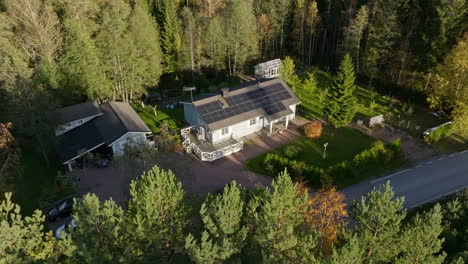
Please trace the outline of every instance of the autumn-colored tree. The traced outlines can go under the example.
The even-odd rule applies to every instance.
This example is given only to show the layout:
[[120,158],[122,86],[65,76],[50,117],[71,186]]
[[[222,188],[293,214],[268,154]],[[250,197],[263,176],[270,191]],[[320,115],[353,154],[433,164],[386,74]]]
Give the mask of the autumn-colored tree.
[[307,138],[312,139],[316,139],[320,138],[323,129],[322,126],[323,125],[319,122],[315,121],[309,123],[304,126],[304,132]]
[[307,209],[304,218],[306,224],[315,227],[319,234],[319,242],[318,247],[321,252],[329,253],[333,245],[337,240],[338,237],[341,232],[341,226],[345,223],[345,219],[348,215],[346,209],[345,196],[341,193],[337,191],[335,187],[328,188],[325,188],[318,191],[307,200]]
[[19,150],[16,145],[14,137],[11,132],[12,127],[13,127],[12,123],[0,123],[0,193],[4,193],[7,191],[12,190],[12,185],[15,178],[20,174],[18,165],[19,163]]

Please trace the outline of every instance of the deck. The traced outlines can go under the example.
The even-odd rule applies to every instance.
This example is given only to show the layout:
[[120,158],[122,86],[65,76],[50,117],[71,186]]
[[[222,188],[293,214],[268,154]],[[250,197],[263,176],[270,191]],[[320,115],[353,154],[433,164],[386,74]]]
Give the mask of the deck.
[[182,144],[188,153],[192,152],[196,154],[201,160],[206,161],[212,161],[239,151],[243,149],[243,141],[236,138],[229,138],[218,143],[213,144],[206,140],[199,140],[194,133],[193,127],[189,127],[181,130],[181,134],[183,139],[184,139]]
[[191,133],[189,134],[190,138],[190,141],[198,146],[202,152],[211,152],[228,147],[229,146],[238,143],[238,140],[231,138],[227,139],[215,144],[213,144],[206,140],[201,140],[197,139],[197,137]]

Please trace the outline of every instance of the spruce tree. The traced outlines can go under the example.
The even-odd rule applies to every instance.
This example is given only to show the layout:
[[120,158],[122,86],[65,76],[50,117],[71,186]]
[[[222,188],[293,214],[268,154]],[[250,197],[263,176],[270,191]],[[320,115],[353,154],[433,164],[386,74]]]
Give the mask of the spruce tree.
[[59,60],[59,67],[61,71],[60,86],[64,99],[70,103],[76,103],[70,100],[70,94],[77,96],[77,99],[95,99],[111,97],[111,82],[106,77],[102,68],[99,53],[87,29],[76,19],[66,19],[64,22],[65,33],[63,54]]
[[272,191],[268,190],[263,193],[261,204],[258,210],[257,227],[255,231],[254,238],[260,247],[264,263],[316,263],[313,251],[317,244],[317,237],[307,229],[303,228],[304,224],[303,217],[308,197],[308,192],[300,194],[298,190],[298,185],[292,181],[286,171],[279,174],[272,184]]
[[160,3],[161,29],[160,31],[161,35],[161,44],[163,56],[164,73],[173,73],[179,70],[178,66],[179,62],[179,55],[181,43],[180,22],[177,15],[178,7],[173,0],[165,0]]
[[244,245],[247,234],[247,229],[245,225],[245,199],[244,190],[234,182],[225,187],[223,193],[218,195],[208,195],[201,208],[200,213],[204,227],[200,243],[190,233],[186,239],[186,250],[193,261],[197,263],[219,263],[229,259],[234,255],[239,254]]
[[346,54],[339,67],[337,74],[334,78],[331,86],[327,94],[326,103],[326,107],[324,111],[329,122],[335,127],[341,127],[346,125],[351,122],[355,114],[357,101],[353,93],[355,89],[355,75],[351,57],[349,54]]

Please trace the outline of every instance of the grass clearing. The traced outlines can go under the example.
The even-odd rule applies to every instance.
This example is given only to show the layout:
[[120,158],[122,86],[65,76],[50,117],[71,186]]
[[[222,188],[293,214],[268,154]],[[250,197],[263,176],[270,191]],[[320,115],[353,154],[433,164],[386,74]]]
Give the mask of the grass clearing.
[[[409,104],[387,96],[384,96],[368,88],[357,86],[355,93],[358,103],[357,111],[355,119],[364,119],[378,115],[383,114],[387,122],[391,123],[400,128],[414,135],[418,136],[427,128],[433,127],[447,121],[445,120],[440,120],[430,114],[428,110],[413,104]],[[328,73],[316,70],[315,73],[318,83],[318,87],[316,91],[307,91],[299,84],[294,90],[303,103],[298,108],[300,114],[309,119],[314,118],[325,119],[324,113],[325,103],[325,97],[326,91],[331,84],[332,76]]]
[[[263,162],[264,159],[268,153],[275,153],[279,155],[284,155],[284,150],[289,146],[294,146],[299,148],[302,150],[294,159],[299,161],[303,161],[307,163],[321,168],[325,168],[342,161],[351,159],[360,152],[370,147],[374,141],[376,140],[356,130],[349,127],[346,127],[335,129],[327,125],[324,129],[320,138],[316,140],[311,140],[305,137],[302,137],[290,143],[265,153],[263,153],[246,162],[246,167],[253,171],[264,174],[267,174],[264,167]],[[326,159],[323,159],[323,152],[324,148],[323,144],[328,142],[326,154]]]
[[[349,127],[334,129],[328,126],[324,128],[321,138],[315,140],[311,140],[305,137],[300,138],[280,147],[259,155],[247,161],[245,165],[249,170],[266,175],[270,174],[266,170],[264,161],[267,155],[271,153],[283,157],[287,157],[287,149],[292,147],[301,150],[297,154],[292,157],[288,157],[289,159],[305,163],[326,170],[332,166],[345,161],[352,161],[355,156],[365,150],[371,148],[373,144],[377,140]],[[369,165],[364,172],[354,172],[354,176],[329,175],[333,178],[333,184],[339,189],[358,183],[367,178],[381,175],[392,171],[408,164],[402,157],[395,159],[384,165],[380,164],[376,165]],[[317,178],[308,184],[313,187],[319,187],[321,184]],[[324,143],[328,143],[325,160],[323,157]]]
[[148,106],[144,108],[139,104],[135,103],[132,106],[145,123],[151,130],[155,134],[160,133],[160,127],[163,122],[167,122],[170,130],[176,130],[181,129],[185,125],[184,116],[184,110],[182,106],[176,106],[172,109],[166,107],[168,106],[161,104],[157,104],[156,109],[157,115],[155,116],[152,108]]

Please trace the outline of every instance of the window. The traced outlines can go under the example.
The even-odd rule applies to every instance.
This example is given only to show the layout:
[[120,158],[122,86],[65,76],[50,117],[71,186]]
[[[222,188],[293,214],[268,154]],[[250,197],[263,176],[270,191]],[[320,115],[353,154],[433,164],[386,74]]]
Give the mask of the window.
[[221,132],[222,135],[225,135],[229,133],[229,127],[226,127],[222,129]]
[[254,126],[256,123],[256,118],[251,118],[249,121],[249,125],[252,126]]

